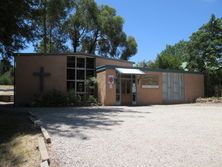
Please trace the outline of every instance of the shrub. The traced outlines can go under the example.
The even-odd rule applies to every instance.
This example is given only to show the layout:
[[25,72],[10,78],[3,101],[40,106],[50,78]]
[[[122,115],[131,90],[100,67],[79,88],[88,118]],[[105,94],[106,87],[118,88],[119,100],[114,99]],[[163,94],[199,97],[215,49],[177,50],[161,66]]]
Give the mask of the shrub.
[[39,94],[35,96],[33,104],[35,106],[65,106],[67,101],[66,99],[66,95],[57,90],[54,89],[48,92],[43,94]]
[[13,85],[13,75],[12,77],[13,70],[12,69],[6,72],[0,76],[0,85]]
[[91,105],[96,105],[97,104],[97,100],[96,99],[93,95],[89,95],[87,99],[87,103],[89,103]]
[[80,103],[81,99],[80,97],[76,95],[74,90],[72,90],[68,91],[68,93],[66,95],[66,101],[67,105],[72,106],[78,105]]
[[[66,94],[54,89],[51,91],[47,92],[43,94],[41,94],[35,95],[34,100],[32,104],[34,106],[44,106],[48,107],[57,106],[75,106],[84,105],[87,103],[81,102],[81,97],[76,95],[74,90],[71,90],[68,92]],[[94,102],[95,102],[95,99],[94,101],[92,97],[91,99],[91,103]]]

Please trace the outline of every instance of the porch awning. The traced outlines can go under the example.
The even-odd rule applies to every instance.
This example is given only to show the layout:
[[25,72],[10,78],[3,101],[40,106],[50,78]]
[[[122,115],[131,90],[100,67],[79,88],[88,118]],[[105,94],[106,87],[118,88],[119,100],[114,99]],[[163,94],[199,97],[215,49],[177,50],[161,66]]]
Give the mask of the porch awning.
[[145,73],[139,69],[129,68],[114,68],[121,74],[138,74],[136,75],[140,74],[140,75]]

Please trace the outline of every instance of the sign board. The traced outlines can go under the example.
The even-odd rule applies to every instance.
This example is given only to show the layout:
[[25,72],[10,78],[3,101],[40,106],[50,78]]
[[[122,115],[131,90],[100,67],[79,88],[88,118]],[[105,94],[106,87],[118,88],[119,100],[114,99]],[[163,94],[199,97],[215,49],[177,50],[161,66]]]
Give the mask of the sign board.
[[114,76],[112,75],[108,75],[108,82],[109,88],[112,88],[114,83]]
[[159,85],[142,85],[142,88],[159,88]]
[[142,88],[159,88],[159,76],[157,75],[146,75],[141,78],[142,79],[141,82]]

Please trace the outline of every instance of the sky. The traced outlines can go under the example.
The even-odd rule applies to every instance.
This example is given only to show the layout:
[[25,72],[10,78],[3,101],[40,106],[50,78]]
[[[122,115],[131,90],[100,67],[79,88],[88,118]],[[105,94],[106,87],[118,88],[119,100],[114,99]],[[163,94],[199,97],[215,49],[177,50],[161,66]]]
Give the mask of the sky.
[[[138,53],[129,60],[137,62],[144,60],[154,60],[158,54],[165,48],[167,44],[173,45],[181,40],[188,40],[192,33],[198,30],[203,24],[208,22],[212,14],[214,14],[218,17],[222,17],[222,0],[95,0],[100,5],[108,5],[116,9],[118,15],[124,18],[125,23],[123,28],[127,35],[133,36],[136,40],[138,45]],[[33,47],[29,47],[21,52],[33,52]]]

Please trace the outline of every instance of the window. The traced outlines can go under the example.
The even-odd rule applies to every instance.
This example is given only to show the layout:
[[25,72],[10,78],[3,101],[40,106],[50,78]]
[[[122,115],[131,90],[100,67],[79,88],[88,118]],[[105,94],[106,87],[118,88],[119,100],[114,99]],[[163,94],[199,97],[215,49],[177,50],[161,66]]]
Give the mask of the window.
[[67,80],[75,80],[75,69],[67,69]]
[[85,71],[83,70],[77,70],[77,80],[85,80]]
[[67,90],[75,90],[75,81],[67,81]]
[[131,87],[130,89],[131,85],[130,81],[127,81],[126,86],[127,86],[126,90],[127,89],[126,91],[128,95],[129,94],[131,89]]
[[73,56],[68,56],[67,59],[67,67],[75,68],[75,57]]
[[88,85],[86,87],[86,79],[88,79],[95,76],[95,58],[93,58],[85,56],[67,56],[67,91],[72,90],[74,90],[76,95],[77,95],[82,98],[81,99],[82,101],[86,100],[86,96],[91,95],[95,95],[96,91],[96,89],[95,85]]
[[87,70],[86,73],[86,78],[88,79],[95,76],[94,72],[95,74],[94,70]]
[[77,58],[77,68],[85,68],[85,59],[83,58]]
[[77,92],[84,92],[85,90],[85,86],[84,82],[77,82],[77,90],[76,88]]
[[95,67],[95,59],[93,58],[86,58],[86,68],[90,69],[94,69]]
[[118,93],[116,96],[116,101],[119,102],[120,100],[120,95]]
[[80,99],[80,101],[84,101],[85,99],[85,95],[83,94],[77,94],[77,95]]

